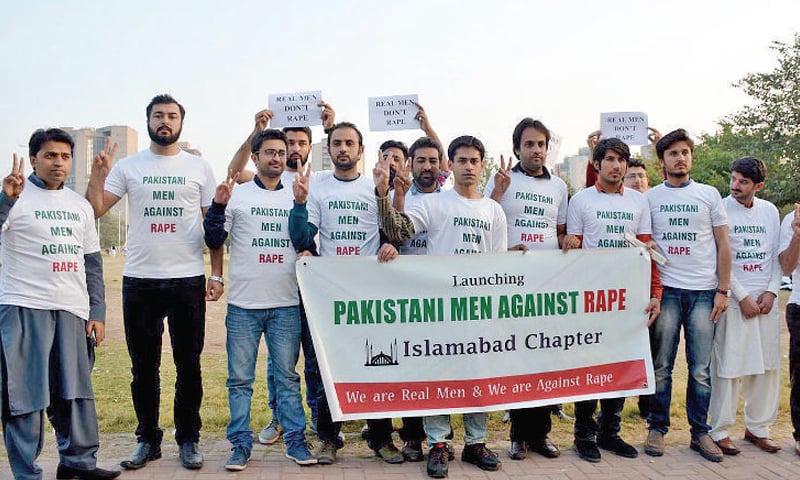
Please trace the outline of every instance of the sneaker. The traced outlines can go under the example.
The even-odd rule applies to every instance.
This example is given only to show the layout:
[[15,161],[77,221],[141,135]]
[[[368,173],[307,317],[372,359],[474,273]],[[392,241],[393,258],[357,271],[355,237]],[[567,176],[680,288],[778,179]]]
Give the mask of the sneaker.
[[665,449],[664,434],[655,430],[649,430],[647,438],[645,443],[644,448],[645,453],[651,456],[658,457],[663,456]]
[[404,443],[402,451],[403,456],[406,461],[413,462],[421,462],[424,458],[422,444],[420,441],[409,441]]
[[591,463],[598,463],[601,459],[601,454],[598,448],[597,443],[594,439],[575,439],[574,442],[573,448],[579,457]]
[[[303,442],[287,446],[285,456],[299,465],[310,465],[318,463],[318,458],[311,454],[307,444]],[[334,455],[334,461],[335,459],[335,453]]]
[[225,468],[230,471],[241,471],[246,469],[250,456],[250,451],[240,446],[236,446],[232,448],[232,453],[225,465]]
[[281,435],[284,431],[282,426],[278,422],[277,418],[273,417],[269,424],[261,430],[258,436],[259,443],[264,444],[271,445],[275,443],[280,439]]
[[447,445],[443,443],[435,443],[430,450],[427,465],[427,475],[433,478],[446,478],[448,474],[448,466],[450,454],[451,453]]
[[690,448],[698,452],[702,456],[708,460],[714,462],[723,462],[723,453],[713,440],[708,434],[704,434],[699,437],[691,439]]
[[501,463],[495,453],[486,447],[484,443],[477,443],[464,446],[461,459],[462,461],[476,465],[483,470],[494,471],[498,469]]
[[398,464],[403,463],[405,459],[403,455],[396,447],[391,441],[381,447],[375,451],[377,456],[383,460],[387,463],[392,464]]
[[626,442],[618,435],[613,435],[609,436],[601,436],[598,440],[598,445],[599,447],[612,452],[619,456],[627,458],[634,458],[638,457],[638,452],[636,448]]
[[336,459],[337,447],[333,442],[329,441],[321,441],[319,446],[315,454],[319,464],[324,465],[329,465],[335,463]]

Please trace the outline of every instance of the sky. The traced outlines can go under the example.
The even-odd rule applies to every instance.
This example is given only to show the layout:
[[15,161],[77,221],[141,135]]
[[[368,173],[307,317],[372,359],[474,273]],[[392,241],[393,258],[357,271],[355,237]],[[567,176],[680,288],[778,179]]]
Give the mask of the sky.
[[[562,138],[561,156],[577,153],[590,132],[599,128],[600,112],[640,111],[648,114],[650,124],[664,133],[682,126],[695,135],[716,130],[717,120],[740,109],[749,99],[732,85],[749,72],[770,71],[776,64],[771,41],[790,42],[800,27],[800,2],[795,0],[769,1],[565,1],[561,2],[444,0],[284,2],[266,1],[72,1],[18,0],[0,7],[0,172],[10,172],[12,153],[27,154],[27,141],[35,128],[128,125],[138,130],[140,150],[148,147],[145,108],[152,96],[166,91],[178,99],[187,109],[182,137],[211,162],[218,180],[223,180],[229,159],[252,129],[254,113],[266,107],[268,94],[318,90],[336,111],[336,119],[354,122],[365,134],[365,164],[373,167],[378,145],[389,137],[411,143],[422,131],[368,132],[367,97],[416,93],[443,142],[468,133],[482,139],[490,156],[512,154],[511,135],[515,124],[526,115],[541,120]],[[322,137],[321,127],[314,127],[315,141]]]

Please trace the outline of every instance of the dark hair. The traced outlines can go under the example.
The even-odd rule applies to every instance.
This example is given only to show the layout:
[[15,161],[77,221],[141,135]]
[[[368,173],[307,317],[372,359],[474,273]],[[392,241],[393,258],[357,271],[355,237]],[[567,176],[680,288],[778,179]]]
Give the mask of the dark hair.
[[284,127],[282,130],[284,134],[290,132],[304,132],[307,136],[310,144],[312,141],[312,132],[310,127],[300,127],[294,126],[296,127]]
[[636,158],[630,158],[628,161],[628,169],[638,167],[647,170],[647,167],[640,159]]
[[514,151],[516,157],[516,151],[520,149],[521,143],[521,138],[524,131],[528,128],[533,128],[541,133],[545,135],[546,143],[546,148],[549,148],[549,142],[551,138],[550,132],[544,124],[538,120],[535,120],[529,117],[525,117],[516,126],[512,135],[512,142]]
[[476,148],[480,153],[481,161],[484,161],[485,153],[485,147],[479,139],[473,136],[465,135],[455,138],[450,144],[448,148],[448,159],[452,160],[457,149],[467,147]]
[[342,128],[349,128],[353,129],[357,133],[359,141],[359,146],[363,146],[363,136],[359,129],[352,123],[344,121],[335,124],[328,133],[327,142],[328,147],[330,147],[331,138],[335,130]]
[[734,161],[730,169],[731,172],[736,172],[758,184],[765,181],[767,174],[766,166],[763,161],[754,157],[748,156]]
[[277,129],[267,129],[258,133],[253,139],[251,143],[251,153],[257,153],[260,149],[263,142],[267,140],[281,140],[286,146],[286,139],[285,134],[281,131]]
[[669,147],[675,143],[682,141],[686,142],[689,146],[691,151],[693,152],[694,144],[685,129],[680,128],[665,135],[657,142],[656,147],[657,156],[662,161],[664,153]]
[[185,110],[183,106],[175,99],[171,95],[167,94],[161,94],[152,98],[152,99],[146,108],[146,113],[148,121],[149,119],[154,105],[159,104],[176,104],[179,108],[181,115],[181,120],[185,119]]
[[622,157],[627,163],[630,159],[630,150],[627,144],[617,138],[607,138],[599,141],[596,146],[593,153],[593,161],[601,162],[605,157],[608,150],[612,150]]
[[57,128],[50,128],[46,130],[42,129],[36,130],[32,135],[29,141],[29,157],[35,157],[43,145],[49,141],[68,144],[72,153],[74,150],[74,142],[71,136],[64,130]]
[[409,150],[403,142],[394,140],[387,140],[381,144],[379,148],[382,152],[387,149],[392,148],[396,148],[402,151],[404,159],[407,159],[409,156]]
[[413,158],[417,150],[421,148],[435,148],[438,152],[440,161],[444,160],[443,159],[444,153],[442,147],[438,142],[428,136],[418,138],[410,147],[409,150],[409,155]]

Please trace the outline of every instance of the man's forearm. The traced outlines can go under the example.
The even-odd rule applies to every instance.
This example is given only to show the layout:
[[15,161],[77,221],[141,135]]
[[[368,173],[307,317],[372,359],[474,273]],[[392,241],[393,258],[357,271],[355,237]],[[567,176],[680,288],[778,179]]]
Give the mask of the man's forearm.
[[106,315],[105,290],[103,275],[103,260],[100,252],[89,253],[84,255],[84,260],[87,290],[88,291],[90,308],[89,319],[105,323]]
[[382,224],[382,229],[384,233],[391,242],[399,244],[404,242],[412,237],[415,233],[413,223],[406,215],[396,211],[390,202],[388,196],[377,196],[379,214]]

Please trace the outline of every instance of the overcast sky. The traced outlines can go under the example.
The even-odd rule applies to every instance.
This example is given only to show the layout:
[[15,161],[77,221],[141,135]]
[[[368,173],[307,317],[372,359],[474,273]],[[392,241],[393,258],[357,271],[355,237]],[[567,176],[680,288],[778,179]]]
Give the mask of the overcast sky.
[[[731,84],[749,72],[770,70],[777,63],[769,45],[774,40],[790,42],[800,27],[800,1],[563,1],[334,1],[169,1],[53,1],[27,0],[4,4],[0,18],[0,170],[9,172],[12,152],[27,153],[27,140],[36,128],[52,126],[97,127],[112,124],[130,125],[139,131],[140,149],[148,146],[144,110],[151,97],[164,91],[172,94],[188,109],[182,139],[201,149],[220,179],[230,158],[252,128],[254,113],[265,107],[268,94],[318,89],[337,112],[337,119],[355,122],[365,132],[367,166],[373,165],[377,145],[389,137],[411,142],[422,132],[368,132],[367,97],[417,93],[437,131],[446,143],[457,135],[472,134],[484,140],[490,155],[510,154],[512,128],[525,115],[539,119],[564,138],[560,155],[576,153],[589,132],[598,128],[600,112],[643,111],[662,133],[681,126],[696,134],[715,130],[715,121],[741,107],[748,99]],[[314,127],[315,140],[321,137],[321,127]]]

